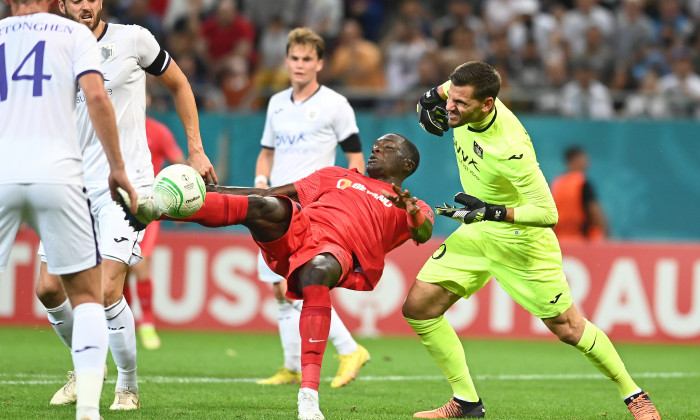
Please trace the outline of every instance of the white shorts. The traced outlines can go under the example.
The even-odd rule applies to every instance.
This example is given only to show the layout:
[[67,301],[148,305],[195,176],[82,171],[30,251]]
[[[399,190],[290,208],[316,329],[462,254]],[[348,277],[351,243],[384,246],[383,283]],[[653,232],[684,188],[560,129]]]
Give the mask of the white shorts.
[[97,238],[96,227],[90,209],[90,202],[86,189],[79,185],[49,184],[0,184],[0,272],[4,271],[18,229],[23,220],[31,226],[46,245],[50,257],[46,259],[48,272],[57,275],[77,273],[99,265],[101,261]]
[[278,283],[284,280],[284,277],[280,276],[269,268],[265,262],[260,251],[258,254],[257,266],[258,270],[258,277],[261,281],[269,283]]
[[[142,258],[139,243],[143,239],[144,231],[138,232],[133,229],[124,218],[124,211],[112,199],[108,189],[95,194],[91,194],[92,206],[92,211],[95,216],[98,234],[100,251],[103,258],[121,262],[130,266],[139,262]],[[46,255],[41,242],[38,251],[42,261],[46,261]],[[136,193],[145,194],[148,190],[141,188]]]

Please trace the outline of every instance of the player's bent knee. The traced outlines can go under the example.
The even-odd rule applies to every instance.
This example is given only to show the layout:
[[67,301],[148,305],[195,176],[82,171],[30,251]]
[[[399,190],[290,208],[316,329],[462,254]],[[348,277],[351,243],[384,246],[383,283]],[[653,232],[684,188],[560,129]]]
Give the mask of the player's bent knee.
[[60,278],[56,279],[52,277],[48,277],[45,279],[41,279],[36,286],[35,292],[38,298],[45,308],[55,308],[62,304],[67,298]]

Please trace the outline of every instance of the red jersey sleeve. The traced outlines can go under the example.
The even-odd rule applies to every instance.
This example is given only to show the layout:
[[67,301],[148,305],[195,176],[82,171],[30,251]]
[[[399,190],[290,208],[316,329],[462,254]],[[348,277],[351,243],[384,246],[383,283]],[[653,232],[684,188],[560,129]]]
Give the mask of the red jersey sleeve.
[[303,207],[315,201],[318,197],[320,190],[322,175],[321,177],[320,171],[315,171],[310,175],[299,180],[294,183],[295,189],[296,189],[299,202]]

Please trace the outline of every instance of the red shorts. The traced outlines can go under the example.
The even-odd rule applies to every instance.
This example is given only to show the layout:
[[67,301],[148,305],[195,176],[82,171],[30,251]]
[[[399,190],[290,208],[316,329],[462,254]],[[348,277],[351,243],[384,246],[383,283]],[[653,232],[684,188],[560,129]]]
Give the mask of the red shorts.
[[150,257],[152,253],[155,246],[160,228],[161,221],[157,220],[159,221],[154,221],[148,224],[145,230],[144,236],[142,240],[139,244],[141,251],[141,255],[144,257]]
[[289,228],[282,238],[269,242],[257,242],[267,265],[276,273],[286,278],[288,282],[287,298],[299,299],[303,297],[295,292],[298,279],[295,275],[295,271],[316,256],[325,253],[331,253],[341,265],[342,272],[339,280],[340,284],[353,268],[352,252],[341,245],[343,242],[336,232],[317,224],[313,224],[306,213],[302,211],[301,206],[287,197],[279,197],[287,200],[291,203],[293,210]]

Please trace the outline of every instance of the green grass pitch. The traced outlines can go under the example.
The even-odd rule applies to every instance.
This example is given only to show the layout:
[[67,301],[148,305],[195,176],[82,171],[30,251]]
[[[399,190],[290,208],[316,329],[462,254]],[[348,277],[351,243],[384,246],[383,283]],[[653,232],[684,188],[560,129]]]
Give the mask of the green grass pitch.
[[[282,359],[278,336],[268,334],[210,333],[161,331],[162,348],[153,352],[139,348],[139,392],[143,406],[138,412],[110,412],[116,374],[114,363],[108,355],[109,374],[102,393],[101,411],[104,419],[296,419],[297,385],[261,386],[254,381],[270,375],[280,366]],[[463,342],[471,372],[490,419],[630,419],[631,415],[619,398],[615,387],[600,375],[575,349],[555,341],[486,340],[465,338]],[[416,337],[358,339],[371,352],[372,360],[361,371],[358,379],[345,388],[330,389],[330,381],[336,370],[335,349],[330,345],[326,352],[320,390],[321,408],[327,419],[409,419],[415,411],[431,409],[444,404],[451,396],[450,387]],[[71,367],[70,355],[53,331],[44,327],[40,329],[1,327],[0,332],[0,419],[74,419],[74,406],[54,407],[47,403],[55,391],[63,385],[66,373]],[[628,369],[640,385],[649,392],[664,419],[699,419],[700,413],[700,346],[685,345],[618,344],[618,349]]]

